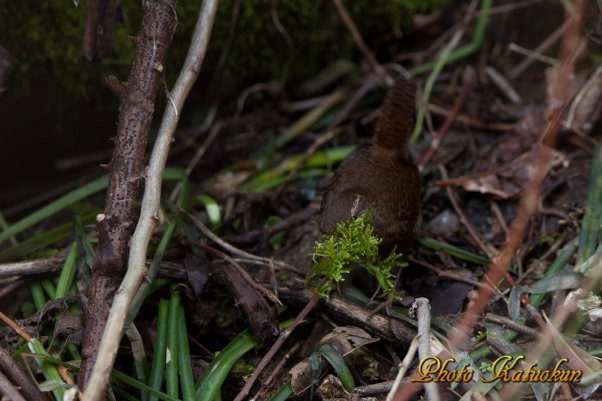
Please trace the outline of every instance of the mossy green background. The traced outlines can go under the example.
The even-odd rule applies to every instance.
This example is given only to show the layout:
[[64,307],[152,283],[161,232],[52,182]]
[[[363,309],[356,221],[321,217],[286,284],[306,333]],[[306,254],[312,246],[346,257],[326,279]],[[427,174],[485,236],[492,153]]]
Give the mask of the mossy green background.
[[[16,136],[5,141],[4,152],[0,151],[1,168],[5,171],[28,155],[43,174],[48,174],[53,170],[47,159],[54,160],[83,153],[110,148],[107,138],[114,136],[119,102],[104,85],[104,76],[114,75],[123,80],[127,79],[133,52],[130,36],[137,34],[141,18],[141,1],[122,1],[114,39],[114,52],[99,63],[89,63],[82,58],[81,50],[85,3],[81,1],[77,7],[71,0],[0,0],[0,42],[13,57],[13,68],[7,84],[7,91],[0,96],[0,119],[3,123],[3,130]],[[228,38],[233,10],[238,0],[222,0],[202,73],[186,111],[200,115],[207,102],[207,93],[212,83],[225,114],[230,113],[240,94],[246,87],[259,82],[270,82],[282,78],[290,55],[287,43],[274,25],[271,12],[276,6],[278,17],[293,41],[292,63],[286,84],[293,85],[315,74],[337,59],[353,59],[357,53],[351,37],[339,19],[331,0],[240,0],[240,10],[227,59],[218,75],[217,64]],[[445,5],[450,0],[355,0],[344,1],[360,31],[368,43],[384,34],[390,33],[401,38],[415,12],[427,12]],[[184,60],[201,1],[182,0],[178,3],[177,10],[179,21],[170,50],[166,71],[169,85],[173,83]],[[33,147],[43,148],[44,152],[31,154]]]

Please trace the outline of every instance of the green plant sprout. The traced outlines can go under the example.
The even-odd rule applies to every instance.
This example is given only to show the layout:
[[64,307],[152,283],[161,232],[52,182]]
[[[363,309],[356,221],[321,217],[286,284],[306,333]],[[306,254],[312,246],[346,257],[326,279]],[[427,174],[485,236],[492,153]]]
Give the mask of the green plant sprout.
[[408,265],[400,259],[402,255],[394,250],[384,259],[379,258],[378,246],[383,240],[373,233],[373,226],[369,223],[370,217],[369,213],[365,210],[358,218],[337,224],[336,232],[332,235],[325,235],[322,242],[317,242],[312,255],[313,265],[306,277],[306,286],[312,289],[321,297],[326,298],[337,282],[344,281],[346,275],[350,273],[352,268],[359,266],[366,269],[377,281],[384,294],[388,297],[395,296],[394,288],[395,284],[395,278],[394,269]]

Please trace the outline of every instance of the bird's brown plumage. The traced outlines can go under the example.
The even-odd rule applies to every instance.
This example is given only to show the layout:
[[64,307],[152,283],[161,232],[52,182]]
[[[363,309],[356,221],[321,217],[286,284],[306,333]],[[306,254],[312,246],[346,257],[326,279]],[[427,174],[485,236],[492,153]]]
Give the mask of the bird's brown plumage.
[[413,126],[415,107],[415,85],[413,81],[403,81],[399,80],[388,92],[382,106],[373,144],[360,147],[344,160],[335,173],[322,201],[319,223],[321,231],[330,234],[335,232],[337,223],[357,217],[362,210],[369,209],[375,234],[382,238],[381,251],[389,251],[396,245],[404,249],[414,240],[419,220],[421,188],[419,172],[409,156],[408,141]]

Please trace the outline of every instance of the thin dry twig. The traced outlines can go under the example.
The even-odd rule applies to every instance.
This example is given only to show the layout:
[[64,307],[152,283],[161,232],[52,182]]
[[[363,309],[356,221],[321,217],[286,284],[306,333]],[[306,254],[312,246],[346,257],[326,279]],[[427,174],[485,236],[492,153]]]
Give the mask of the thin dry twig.
[[4,396],[10,400],[15,401],[27,401],[23,396],[18,390],[4,374],[0,372],[0,391]]
[[249,244],[257,241],[266,240],[278,233],[300,224],[307,220],[318,211],[316,207],[308,206],[308,207],[296,213],[291,214],[279,222],[268,227],[260,229],[256,229],[248,231],[239,235],[227,237],[228,242],[231,242],[237,244]]
[[280,301],[274,293],[262,286],[257,283],[242,266],[229,256],[228,255],[213,248],[205,244],[201,244],[201,247],[211,253],[223,259],[228,263],[232,265],[241,275],[248,284],[256,290],[275,304],[281,306],[284,304]]
[[209,40],[217,9],[218,0],[205,0],[201,7],[184,66],[177,80],[170,97],[171,101],[166,107],[155,145],[152,152],[146,175],[145,187],[139,221],[131,241],[128,269],[115,297],[98,351],[98,355],[84,394],[83,399],[90,401],[97,401],[101,399],[108,384],[109,376],[117,353],[128,308],[144,276],[147,249],[156,221],[160,202],[162,175],[182,107],[199,73]]
[[403,360],[398,369],[398,374],[388,394],[387,393],[386,401],[393,401],[395,396],[400,389],[403,377],[404,377],[415,355],[418,348],[419,340],[420,336],[417,335],[411,343],[409,348]]
[[65,256],[52,256],[54,257],[44,258],[28,261],[0,264],[0,278],[31,275],[51,272],[60,268],[65,259]]
[[509,74],[510,79],[514,80],[520,76],[531,64],[531,63],[537,59],[532,55],[535,54],[540,54],[546,51],[560,39],[565,32],[569,25],[567,20],[565,22],[534,49],[532,54],[529,54],[527,56],[522,62],[511,70]]
[[315,307],[319,299],[317,296],[313,296],[301,311],[295,318],[287,329],[281,332],[281,334],[257,366],[243,387],[234,400],[235,401],[242,401],[247,396],[260,374],[271,361],[276,353],[296,328]]
[[463,73],[462,86],[459,94],[455,100],[441,127],[436,135],[433,135],[428,148],[425,153],[421,161],[418,165],[419,170],[423,170],[438,149],[446,135],[461,109],[468,95],[476,83],[476,74],[474,70],[471,66],[467,66]]
[[387,393],[390,391],[395,381],[388,381],[356,387],[353,394],[357,394],[361,396],[372,396]]
[[522,99],[516,90],[512,86],[510,82],[499,72],[491,66],[487,66],[485,69],[486,74],[511,103],[516,104],[522,104]]
[[17,363],[13,359],[9,351],[3,347],[0,347],[0,370],[14,383],[20,387],[21,391],[28,401],[45,401],[46,399],[39,389],[25,373]]
[[340,16],[343,23],[351,34],[358,48],[370,66],[370,67],[389,87],[393,85],[393,79],[387,72],[378,62],[368,47],[363,39],[351,17],[347,11],[341,0],[332,0]]
[[275,260],[271,258],[262,257],[248,253],[232,245],[220,238],[215,234],[198,219],[189,213],[183,210],[179,211],[188,218],[205,236],[225,250],[237,256],[265,264],[268,266],[273,263],[273,265],[286,270],[297,271],[294,267],[284,262]]
[[476,280],[472,280],[468,278],[462,277],[455,274],[444,271],[422,260],[420,260],[410,255],[408,258],[410,262],[417,264],[435,272],[437,276],[446,278],[471,285],[477,287],[487,285]]
[[[456,123],[465,125],[469,127],[490,131],[498,131],[502,132],[515,131],[516,129],[516,124],[512,123],[486,123],[475,119],[463,114],[456,115],[455,121]],[[426,106],[427,111],[432,114],[444,117],[447,117],[451,112],[441,107],[431,103]]]
[[[480,249],[487,255],[489,259],[493,259],[497,253],[497,250],[491,250],[491,245],[487,246],[481,239],[463,211],[460,207],[457,200],[456,196],[451,187],[447,186],[446,189],[448,197],[454,209],[460,220],[468,232],[470,236]],[[447,171],[444,165],[440,164],[438,168],[441,174],[443,181],[448,179]]]
[[281,370],[283,367],[297,351],[303,343],[301,342],[297,342],[291,347],[281,359],[278,363],[276,363],[270,375],[263,383],[265,387],[269,386],[276,376]]
[[535,338],[539,338],[540,332],[536,330],[526,326],[516,323],[515,321],[508,318],[490,313],[486,313],[485,318],[489,321],[503,325],[517,332],[528,335]]
[[15,322],[9,317],[2,312],[0,312],[0,319],[16,333],[26,341],[30,341],[32,337],[22,328]]

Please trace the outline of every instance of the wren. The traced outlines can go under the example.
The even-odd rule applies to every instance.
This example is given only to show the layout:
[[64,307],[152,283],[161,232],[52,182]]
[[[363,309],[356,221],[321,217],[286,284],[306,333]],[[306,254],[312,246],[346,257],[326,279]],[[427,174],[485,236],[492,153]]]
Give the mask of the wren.
[[421,196],[421,185],[419,173],[411,158],[408,141],[413,125],[415,110],[415,95],[416,89],[414,81],[399,80],[388,92],[383,103],[375,131],[373,144],[360,146],[343,161],[336,171],[322,201],[319,219],[320,230],[326,234],[334,234],[337,223],[358,217],[362,211],[369,210],[370,222],[374,228],[374,233],[382,239],[379,249],[381,255],[390,251],[396,246],[405,252],[415,238],[419,223]]

